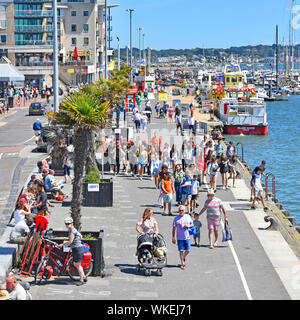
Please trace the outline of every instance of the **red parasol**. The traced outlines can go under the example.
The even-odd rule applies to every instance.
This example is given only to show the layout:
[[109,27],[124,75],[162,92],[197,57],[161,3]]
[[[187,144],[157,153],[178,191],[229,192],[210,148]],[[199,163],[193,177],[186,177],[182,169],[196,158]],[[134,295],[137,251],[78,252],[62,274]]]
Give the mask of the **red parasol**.
[[74,60],[77,60],[79,56],[78,55],[77,47],[75,47],[73,54],[73,56],[72,56]]

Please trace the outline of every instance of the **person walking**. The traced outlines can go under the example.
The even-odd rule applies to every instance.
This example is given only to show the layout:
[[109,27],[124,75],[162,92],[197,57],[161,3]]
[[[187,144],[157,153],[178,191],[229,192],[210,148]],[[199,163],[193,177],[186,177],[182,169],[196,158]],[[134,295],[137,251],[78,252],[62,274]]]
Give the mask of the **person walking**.
[[166,208],[168,204],[168,214],[171,215],[172,215],[171,209],[172,199],[172,195],[175,193],[174,184],[171,173],[167,171],[166,178],[161,180],[161,184],[163,200],[163,215],[166,215]]
[[71,169],[71,159],[67,156],[64,161],[63,164],[64,173],[65,183],[67,183],[67,177],[69,177],[70,181],[71,182],[72,182]]
[[254,194],[254,198],[251,205],[251,209],[255,209],[255,202],[257,199],[258,198],[260,199],[263,205],[264,211],[268,211],[268,209],[265,204],[263,194],[263,189],[261,181],[262,170],[260,167],[256,167],[254,171],[253,180]]
[[64,222],[66,227],[68,231],[69,240],[67,242],[57,245],[61,248],[64,246],[70,246],[72,251],[73,261],[74,267],[77,269],[80,276],[80,281],[75,285],[80,286],[86,283],[87,282],[87,278],[84,273],[83,269],[81,265],[82,257],[83,259],[84,250],[83,246],[81,242],[82,236],[76,229],[73,224],[73,219],[70,217],[64,219]]
[[233,179],[233,183],[232,187],[235,188],[235,182],[237,174],[236,170],[237,160],[237,156],[235,155],[233,155],[231,159],[230,158],[228,166],[229,168],[229,173],[228,182],[231,179]]
[[179,113],[181,112],[177,113],[175,117],[176,127],[176,132],[178,136],[179,129],[181,134],[183,137],[183,127],[182,123],[183,121],[181,113]]
[[140,180],[143,180],[143,177],[146,164],[148,156],[148,154],[146,150],[145,149],[144,145],[141,145],[140,148],[138,155],[138,168],[139,176]]
[[[219,199],[215,197],[215,193],[213,189],[209,189],[207,193],[207,199],[205,202],[204,206],[199,213],[199,218],[206,210],[207,214],[207,221],[209,233],[208,232],[209,242],[209,249],[213,249],[214,246],[218,246],[218,231],[220,223],[221,215],[221,211],[223,212],[225,221],[227,221],[227,214],[224,207],[222,200]],[[213,243],[213,234],[215,236],[215,240]]]
[[229,165],[229,161],[226,156],[224,152],[221,156],[219,166],[222,179],[222,186],[223,190],[228,189],[228,179]]
[[217,183],[217,174],[220,168],[219,167],[219,162],[218,164],[219,159],[214,155],[213,155],[211,160],[209,164],[207,169],[210,177],[210,186],[216,193]]
[[192,195],[191,202],[193,214],[195,213],[197,206],[197,200],[199,193],[200,185],[198,179],[198,175],[194,174],[192,180],[192,188],[191,186],[192,191]]
[[199,213],[194,212],[196,213],[194,213],[194,218],[193,223],[196,229],[196,233],[193,235],[194,241],[195,246],[200,247],[200,229],[202,225],[202,224],[199,219]]
[[184,171],[182,169],[180,164],[178,164],[175,166],[174,177],[174,184],[176,195],[176,201],[178,205],[182,202],[182,193],[181,184],[183,179],[185,175]]
[[141,122],[141,113],[140,115],[139,111],[136,111],[133,117],[134,122],[136,127],[136,132],[138,133],[140,132]]
[[174,218],[172,228],[172,243],[176,245],[176,237],[177,239],[177,243],[181,265],[180,266],[183,271],[186,267],[186,258],[190,251],[191,243],[190,244],[190,239],[189,228],[194,226],[192,219],[188,214],[185,214],[185,207],[181,204],[178,209],[179,211],[179,215]]
[[144,211],[142,218],[139,219],[136,226],[136,231],[141,234],[147,234],[145,233],[154,234],[158,234],[158,225],[156,220],[153,216],[153,210],[150,208],[146,208]]
[[182,193],[182,205],[187,205],[187,210],[190,215],[191,213],[191,207],[192,189],[192,182],[191,177],[187,174],[186,174],[182,181],[181,185]]

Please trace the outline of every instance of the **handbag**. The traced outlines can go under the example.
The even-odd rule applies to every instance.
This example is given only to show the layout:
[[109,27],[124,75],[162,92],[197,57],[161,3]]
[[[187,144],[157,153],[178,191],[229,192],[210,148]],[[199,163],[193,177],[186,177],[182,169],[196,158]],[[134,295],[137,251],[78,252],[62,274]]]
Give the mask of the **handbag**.
[[230,240],[232,241],[233,239],[232,230],[230,229],[228,221],[225,221],[224,225],[223,236],[223,237],[222,241],[225,242]]
[[[190,235],[192,235],[196,234],[196,227],[194,226],[190,227],[188,229]],[[187,220],[185,215],[185,221],[187,225]]]

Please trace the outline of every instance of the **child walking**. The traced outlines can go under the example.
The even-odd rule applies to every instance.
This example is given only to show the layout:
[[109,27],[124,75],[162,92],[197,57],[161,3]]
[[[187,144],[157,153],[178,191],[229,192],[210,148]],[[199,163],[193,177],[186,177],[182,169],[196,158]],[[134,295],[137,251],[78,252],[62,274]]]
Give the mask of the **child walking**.
[[194,213],[194,218],[193,222],[195,227],[196,227],[196,232],[193,236],[194,238],[195,246],[200,247],[200,229],[202,225],[202,224],[199,219],[199,213]]

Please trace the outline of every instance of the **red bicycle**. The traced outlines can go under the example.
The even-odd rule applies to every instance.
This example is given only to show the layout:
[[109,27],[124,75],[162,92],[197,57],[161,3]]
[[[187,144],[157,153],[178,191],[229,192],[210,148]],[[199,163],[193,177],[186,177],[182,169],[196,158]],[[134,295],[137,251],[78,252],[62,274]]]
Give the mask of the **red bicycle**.
[[[53,272],[53,268],[57,271],[58,275],[65,273],[67,273],[70,278],[76,281],[80,281],[80,277],[78,271],[73,264],[73,260],[72,251],[70,250],[65,257],[61,253],[60,255],[61,250],[58,246],[58,244],[46,238],[42,238],[42,239],[46,253],[46,255],[42,256],[41,260],[38,265],[34,274],[36,284],[40,284],[42,280],[49,280]],[[90,251],[85,251],[81,264],[86,277],[90,275],[93,269],[93,263],[92,256]],[[58,253],[52,251],[55,249],[59,249]]]

